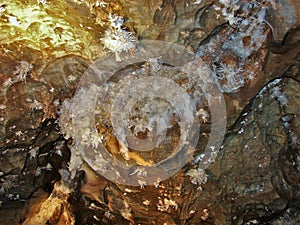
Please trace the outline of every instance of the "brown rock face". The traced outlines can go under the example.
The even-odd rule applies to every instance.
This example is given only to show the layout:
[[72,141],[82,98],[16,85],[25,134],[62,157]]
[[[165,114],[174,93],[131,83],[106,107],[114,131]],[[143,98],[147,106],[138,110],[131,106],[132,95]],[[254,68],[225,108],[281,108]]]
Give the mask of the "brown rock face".
[[[76,0],[38,1],[4,0],[0,9],[0,224],[88,224],[208,224],[292,224],[300,224],[300,4],[298,0],[272,0],[252,1],[208,0],[114,1]],[[221,120],[225,130],[220,142],[208,146],[218,129],[212,125],[220,121],[214,115],[221,110],[219,100],[224,100],[224,116]],[[150,147],[147,140],[155,141],[159,142],[151,150],[137,149]],[[187,132],[196,123],[200,130]],[[181,150],[174,150],[182,141],[186,141]],[[181,166],[183,156],[189,159]],[[152,49],[146,43],[152,39]],[[194,120],[185,127],[191,116]],[[127,131],[132,134],[122,139]],[[148,94],[152,87],[154,95]],[[158,177],[169,177],[162,180]]]

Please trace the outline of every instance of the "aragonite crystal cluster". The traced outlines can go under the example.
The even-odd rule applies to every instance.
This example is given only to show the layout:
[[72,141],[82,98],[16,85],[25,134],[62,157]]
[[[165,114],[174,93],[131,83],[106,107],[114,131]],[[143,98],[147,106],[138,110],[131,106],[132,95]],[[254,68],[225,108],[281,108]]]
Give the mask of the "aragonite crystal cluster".
[[115,0],[3,0],[0,7],[0,224],[191,224],[293,224],[300,224],[299,192],[300,138],[299,124],[300,36],[300,4],[298,0],[157,0]]

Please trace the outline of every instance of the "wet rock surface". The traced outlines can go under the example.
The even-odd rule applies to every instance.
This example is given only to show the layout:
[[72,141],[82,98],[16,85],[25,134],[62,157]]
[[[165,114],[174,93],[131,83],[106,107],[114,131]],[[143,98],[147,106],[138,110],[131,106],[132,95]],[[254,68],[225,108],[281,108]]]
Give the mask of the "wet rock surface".
[[[237,0],[239,8],[232,18],[230,12],[236,5],[228,6],[218,1],[101,1],[82,1],[58,1],[57,5],[51,1],[47,4],[33,2],[5,1],[1,7],[0,15],[1,37],[0,76],[1,93],[0,98],[0,224],[192,224],[300,224],[300,122],[299,118],[300,98],[300,7],[298,1],[261,1],[256,4]],[[74,141],[71,137],[66,138],[58,124],[62,103],[73,97],[82,77],[94,60],[107,52],[100,40],[110,25],[110,13],[125,17],[124,27],[139,39],[163,40],[183,45],[209,66],[214,73],[224,97],[227,109],[227,128],[223,143],[215,162],[206,169],[207,181],[200,184],[192,182],[191,173],[198,166],[191,160],[173,176],[154,185],[128,186],[114,183],[95,173],[86,162],[74,174],[70,174],[71,151]],[[202,130],[194,157],[202,154],[210,132],[209,123],[202,122]],[[29,9],[35,12],[41,11],[40,17],[28,18],[18,15],[18,10],[24,12]],[[47,23],[49,31],[42,32],[41,27]],[[127,73],[131,69],[120,71],[118,76]],[[142,65],[135,65],[134,69],[143,69]],[[268,7],[265,13],[262,7]],[[27,22],[30,29],[25,29]]]

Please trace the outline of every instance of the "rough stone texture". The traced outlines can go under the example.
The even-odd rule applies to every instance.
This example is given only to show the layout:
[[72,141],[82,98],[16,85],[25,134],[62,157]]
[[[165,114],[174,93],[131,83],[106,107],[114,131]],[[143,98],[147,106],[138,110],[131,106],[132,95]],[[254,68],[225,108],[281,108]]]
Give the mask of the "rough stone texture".
[[[230,129],[227,137],[224,141],[224,147],[217,162],[212,168],[218,182],[218,186],[222,191],[220,196],[224,208],[226,208],[236,214],[234,220],[227,222],[238,224],[274,213],[277,201],[280,201],[283,208],[288,202],[298,198],[299,194],[299,186],[296,180],[300,179],[298,171],[299,167],[299,130],[297,130],[297,122],[298,112],[294,106],[299,105],[299,81],[290,78],[277,78],[261,90],[260,94],[254,98],[244,110],[234,126]],[[282,92],[289,100],[287,104],[283,106],[279,103],[277,98],[272,96],[272,89],[278,87],[282,88]],[[280,81],[275,87],[272,83],[276,83],[280,79]]]
[[[279,1],[279,10],[268,10],[262,33],[262,44],[253,50],[249,56],[243,58],[236,49],[224,49],[229,38],[239,34],[237,26],[230,26],[224,15],[217,11],[214,6],[215,1],[180,1],[167,0],[159,1],[107,1],[107,8],[96,7],[96,1],[50,1],[45,6],[33,1],[3,1],[5,11],[0,14],[1,39],[0,44],[0,83],[1,87],[0,100],[0,224],[30,224],[31,219],[43,215],[40,224],[65,224],[67,220],[71,224],[114,224],[292,224],[300,224],[300,122],[299,118],[300,98],[300,8],[298,0]],[[60,105],[65,99],[73,96],[81,77],[93,60],[106,52],[100,40],[108,26],[108,13],[125,16],[125,27],[140,39],[156,39],[179,43],[201,56],[212,68],[217,61],[234,66],[242,65],[244,71],[253,71],[254,79],[249,72],[242,73],[243,85],[232,93],[224,92],[227,108],[228,129],[222,147],[215,163],[207,169],[208,182],[199,186],[192,184],[186,172],[196,166],[189,163],[168,180],[160,182],[157,186],[129,187],[113,183],[94,173],[85,163],[72,179],[67,171],[70,158],[71,139],[65,140],[57,124]],[[43,12],[31,18],[17,14],[27,10]],[[9,16],[17,16],[22,27],[9,24]],[[245,48],[251,46],[251,35],[242,38]],[[196,154],[202,151],[201,144],[206,143],[206,136],[202,134]],[[44,32],[42,26],[48,27]],[[204,131],[210,130],[204,126]],[[38,220],[32,220],[36,225]]]

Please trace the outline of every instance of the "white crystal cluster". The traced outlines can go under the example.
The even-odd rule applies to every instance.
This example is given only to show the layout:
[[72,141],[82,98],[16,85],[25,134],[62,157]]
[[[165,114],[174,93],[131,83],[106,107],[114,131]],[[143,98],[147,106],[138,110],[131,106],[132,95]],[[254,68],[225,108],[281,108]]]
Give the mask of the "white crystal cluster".
[[[253,79],[256,75],[253,71],[253,67],[257,71],[261,70],[259,63],[252,62],[251,69],[249,69],[249,65],[252,59],[252,55],[261,49],[266,41],[268,29],[273,29],[269,22],[266,19],[266,15],[268,7],[277,8],[276,1],[268,0],[260,2],[254,1],[240,1],[220,0],[219,3],[213,6],[217,14],[217,18],[223,17],[228,23],[228,28],[225,35],[215,35],[208,44],[200,45],[197,55],[201,57],[209,55],[214,58],[212,67],[215,77],[219,81],[218,83],[220,90],[224,93],[232,93],[236,92],[241,88],[245,86],[247,80]],[[226,52],[230,52],[235,55],[238,62],[231,64],[222,60],[222,54],[225,54]],[[227,37],[225,39],[221,37]]]
[[[82,83],[73,99],[65,100],[60,112],[59,124],[65,137],[73,139],[71,162],[69,168],[74,173],[80,166],[84,160],[97,172],[109,179],[126,184],[144,186],[170,177],[169,171],[176,171],[171,161],[176,159],[176,163],[178,171],[187,163],[197,146],[200,128],[200,123],[212,123],[212,131],[217,131],[208,142],[208,146],[202,153],[206,157],[199,157],[193,161],[199,165],[197,172],[191,170],[188,174],[196,185],[206,182],[205,168],[214,161],[221,143],[226,122],[226,109],[222,95],[216,85],[209,66],[200,59],[181,65],[169,66],[163,62],[170,59],[158,56],[153,57],[152,50],[165,43],[151,42],[143,42],[143,49],[134,55],[135,59],[119,62],[109,57],[99,60],[89,68],[95,72],[87,72],[86,76],[87,80],[82,79]],[[148,176],[140,178],[139,173],[134,173],[136,166],[142,166]],[[128,182],[124,174],[131,178]],[[151,52],[147,53],[148,45]],[[161,173],[157,173],[157,169],[161,170]],[[157,57],[158,61],[152,62]],[[177,55],[179,50],[175,48]],[[170,49],[167,53],[169,58]],[[129,62],[131,64],[123,66]]]
[[[186,130],[190,125],[185,125],[186,121],[180,121],[179,115],[182,114],[186,120],[193,121],[194,116],[196,116],[196,110],[205,107],[204,94],[200,87],[197,83],[197,79],[193,76],[187,77],[187,74],[170,68],[165,71],[162,75],[166,78],[159,80],[163,82],[149,84],[149,82],[136,82],[138,79],[143,80],[151,79],[151,68],[147,64],[124,76],[120,76],[118,82],[113,79],[100,86],[93,84],[87,87],[81,87],[74,98],[69,100],[65,100],[60,111],[60,115],[59,124],[66,139],[73,138],[74,142],[72,146],[72,156],[70,164],[71,173],[79,168],[83,160],[82,154],[83,150],[89,159],[89,164],[91,164],[99,170],[104,171],[109,159],[102,155],[101,148],[105,142],[105,138],[97,131],[96,126],[104,127],[108,130],[113,129],[112,135],[122,134],[125,138],[129,131],[134,137],[140,133],[154,133],[160,137],[158,144],[164,136],[159,134],[171,128],[176,124],[180,124],[181,130],[178,135],[181,140],[188,139]],[[176,87],[186,93],[194,87],[194,91],[191,95],[190,107],[182,96],[177,96],[178,90],[169,89],[168,98],[175,98],[174,103],[179,105],[179,111],[171,104],[163,99],[166,95],[164,92],[169,81],[175,84],[174,80],[182,80],[187,81]],[[125,92],[126,98],[130,99],[142,96],[141,102],[138,99],[129,112],[126,121],[120,112],[122,109],[126,111],[130,104],[126,102],[119,101]],[[112,115],[117,115],[114,117],[121,117],[122,125],[113,124]],[[159,93],[154,92],[156,96],[161,96],[162,99],[151,96],[148,91],[152,90],[153,86]],[[135,84],[144,85],[143,87],[136,87]],[[196,105],[195,110],[191,109],[192,105]],[[127,142],[126,140],[121,137],[121,141]],[[185,140],[181,146],[185,145]],[[121,90],[130,90],[124,92]],[[135,95],[130,97],[126,95]],[[161,85],[163,87],[155,87]],[[172,141],[170,138],[166,140]]]
[[122,60],[120,54],[123,52],[127,52],[135,48],[136,40],[136,39],[132,33],[124,29],[123,30],[123,25],[124,21],[123,17],[111,14],[109,14],[109,18],[110,26],[105,32],[105,35],[101,40],[105,48],[109,49],[110,51],[114,53],[117,61],[121,61]]

